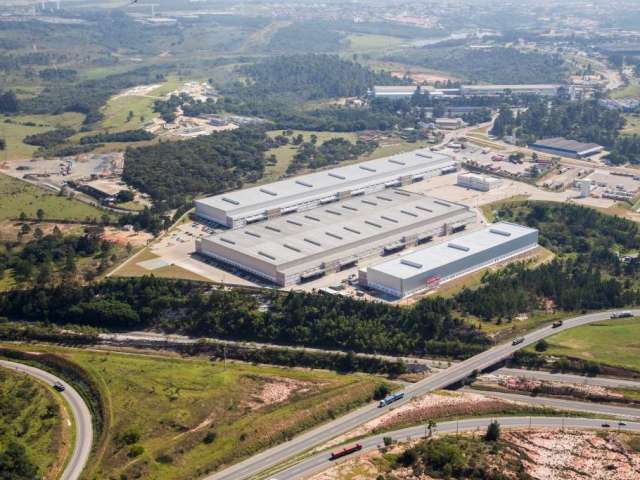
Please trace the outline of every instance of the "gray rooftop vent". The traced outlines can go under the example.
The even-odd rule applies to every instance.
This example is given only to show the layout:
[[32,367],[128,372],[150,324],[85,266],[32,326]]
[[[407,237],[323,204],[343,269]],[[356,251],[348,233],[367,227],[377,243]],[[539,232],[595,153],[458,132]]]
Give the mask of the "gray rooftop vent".
[[470,248],[466,246],[454,243],[449,243],[446,245],[450,248],[451,248],[466,252],[470,251]]
[[372,226],[379,228],[382,228],[382,226],[378,224],[368,220],[366,220],[365,223]]
[[381,216],[380,218],[384,220],[386,220],[393,223],[398,223],[398,220],[395,219],[387,216]]
[[358,209],[352,206],[346,205],[342,205],[342,208],[352,211],[358,211]]
[[272,260],[276,260],[276,258],[274,256],[264,252],[260,251],[259,250],[258,254],[265,257],[270,259]]
[[392,159],[387,160],[391,163],[393,163],[399,165],[406,165],[406,162],[400,161],[401,160]]
[[492,233],[503,236],[508,237],[512,236],[511,235],[511,232],[495,228],[491,228],[490,231]]
[[421,269],[423,266],[422,264],[406,259],[401,259],[400,263],[404,265],[412,267],[417,269]]
[[309,215],[305,215],[304,218],[308,218],[307,219],[319,222],[320,220],[319,218]]
[[430,159],[433,158],[432,155],[431,155],[424,153],[416,153],[416,156]]
[[433,213],[433,210],[422,206],[418,205],[414,207],[419,210],[431,213]]
[[401,214],[402,213],[406,215],[414,217],[418,217],[419,216],[415,213],[407,210],[401,210]]
[[275,192],[271,190],[269,190],[265,188],[260,188],[260,191],[266,194],[273,196],[276,196],[279,195]]
[[340,236],[336,234],[329,232],[325,232],[326,235],[334,238],[339,240],[343,240],[343,237]]
[[239,205],[241,203],[237,201],[227,197],[222,197],[222,200],[228,203],[235,205]]
[[220,241],[235,245],[236,243],[235,241],[228,239],[224,237],[220,237]]
[[296,252],[300,253],[302,251],[298,248],[287,244],[282,245],[287,248]]
[[377,198],[384,201],[388,201],[388,202],[392,201],[392,199],[388,197],[382,196],[376,196],[376,198]]
[[303,226],[303,224],[299,222],[292,220],[287,220],[287,223],[294,224],[292,225],[301,226],[299,227]]
[[262,238],[260,237],[262,236],[254,232],[250,231],[245,231],[245,234],[258,238]]
[[276,232],[281,232],[281,229],[268,225],[266,225],[265,228],[266,229]]
[[309,243],[317,246],[321,246],[321,243],[317,242],[317,241],[306,238],[304,238],[304,242],[305,241]]
[[328,175],[335,178],[343,180],[346,180],[346,177],[342,175],[331,172],[327,174]]
[[394,190],[394,194],[395,192],[398,196],[399,195],[407,197],[412,196],[407,192],[405,192],[401,190]]
[[344,230],[357,234],[361,234],[361,232],[357,230],[347,226],[346,226],[342,228],[344,228]]
[[313,187],[313,185],[309,183],[300,180],[296,180],[295,183],[300,185],[302,186],[309,187],[309,188]]
[[434,202],[435,203],[448,208],[449,207],[451,207],[452,206],[448,203],[440,200],[435,199]]
[[376,168],[375,170],[374,168],[362,165],[360,165],[359,168],[366,171],[372,172],[376,172]]
[[375,202],[368,200],[362,200],[362,203],[374,206],[375,206],[379,205]]
[[327,211],[325,212],[335,215],[340,216],[343,214],[339,212],[334,210],[328,209],[324,211]]

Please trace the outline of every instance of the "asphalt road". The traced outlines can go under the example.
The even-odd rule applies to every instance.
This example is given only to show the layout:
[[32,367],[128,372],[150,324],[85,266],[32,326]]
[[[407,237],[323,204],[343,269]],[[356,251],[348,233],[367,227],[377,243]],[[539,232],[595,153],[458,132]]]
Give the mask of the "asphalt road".
[[[279,445],[229,467],[219,472],[206,477],[205,480],[240,480],[249,478],[268,468],[275,466],[294,456],[298,455],[381,415],[390,409],[408,402],[413,398],[451,385],[467,377],[474,371],[481,371],[509,357],[516,351],[561,331],[595,322],[610,319],[612,311],[584,315],[565,320],[562,326],[554,329],[549,325],[527,334],[522,343],[514,346],[510,343],[499,345],[466,360],[458,363],[404,389],[405,395],[404,399],[384,408],[379,408],[373,403],[352,412],[344,416],[315,428]],[[640,315],[640,310],[631,310],[634,316]]]
[[538,380],[598,386],[610,388],[615,388],[640,389],[640,380],[630,380],[606,377],[592,377],[569,374],[557,373],[553,373],[545,371],[535,371],[522,369],[502,368],[492,373],[496,374]]
[[[602,429],[604,423],[610,424],[610,428],[636,432],[640,431],[640,422],[625,422],[624,426],[610,420],[580,418],[538,417],[499,417],[493,418],[470,419],[437,423],[434,433],[448,433],[478,431],[481,435],[485,432],[488,425],[494,419],[498,421],[502,428],[543,428]],[[336,462],[329,460],[329,452],[322,452],[301,461],[294,466],[279,473],[272,478],[279,480],[287,480],[302,479],[331,467]],[[426,433],[425,425],[421,425],[369,437],[358,441],[363,447],[362,452],[373,450],[383,445],[383,437],[390,437],[398,441],[404,441],[424,437]],[[347,460],[348,456],[337,462]]]
[[28,365],[0,360],[0,366],[25,373],[50,385],[57,381],[61,383],[65,386],[65,390],[60,393],[69,406],[75,422],[76,432],[75,444],[72,455],[60,479],[61,480],[78,480],[88,460],[92,445],[93,435],[91,416],[90,412],[84,401],[75,389],[67,383],[50,373]]

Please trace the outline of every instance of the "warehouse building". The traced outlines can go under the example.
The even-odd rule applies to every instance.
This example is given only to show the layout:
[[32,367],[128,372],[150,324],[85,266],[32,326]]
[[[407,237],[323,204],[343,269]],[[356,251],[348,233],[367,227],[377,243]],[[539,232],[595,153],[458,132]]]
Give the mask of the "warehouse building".
[[398,189],[382,191],[324,206],[227,231],[220,234],[196,240],[196,249],[198,253],[262,278],[281,286],[296,284],[355,265],[363,258],[394,253],[407,247],[428,242],[437,236],[459,231],[476,221],[476,215],[469,207]]
[[227,193],[195,201],[196,215],[204,219],[231,228],[240,228],[247,224],[312,208],[351,197],[405,185],[431,177],[457,171],[457,163],[447,155],[431,152],[427,148],[388,157],[304,175],[262,186]]
[[360,271],[360,283],[381,292],[400,298],[418,292],[433,289],[445,282],[531,250],[538,246],[538,230],[506,222],[500,222],[478,231],[462,235],[440,244],[420,250]]
[[406,98],[410,98],[416,93],[422,91],[417,85],[399,85],[395,86],[375,86],[371,94],[377,98],[400,99]]
[[559,137],[555,137],[553,138],[543,139],[533,143],[529,144],[530,148],[552,154],[575,158],[585,158],[604,151],[604,147],[594,143],[584,143]]
[[560,84],[515,84],[511,85],[463,85],[461,88],[461,96],[480,96],[485,97],[489,96],[516,95],[525,95],[548,96],[552,97],[557,96],[562,92],[565,87]]
[[495,189],[502,185],[502,180],[498,178],[472,173],[459,174],[457,178],[457,185],[465,188],[469,188],[485,192]]

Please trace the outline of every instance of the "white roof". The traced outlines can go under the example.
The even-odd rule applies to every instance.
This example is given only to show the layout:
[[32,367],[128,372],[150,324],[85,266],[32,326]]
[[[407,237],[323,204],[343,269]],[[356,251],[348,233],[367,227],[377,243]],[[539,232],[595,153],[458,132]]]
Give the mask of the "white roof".
[[198,200],[195,202],[218,209],[231,217],[251,214],[255,212],[262,212],[271,208],[280,208],[296,204],[302,200],[311,200],[333,195],[339,192],[393,180],[406,175],[413,175],[427,171],[445,168],[456,163],[445,154],[431,152],[428,148],[414,151],[369,161],[303,175],[264,185],[226,193]]
[[499,222],[477,231],[464,234],[439,244],[406,254],[386,262],[370,267],[369,270],[375,270],[397,278],[406,279],[414,277],[419,274],[429,271],[495,246],[538,231],[531,228],[507,222]]
[[382,234],[412,229],[416,223],[444,215],[451,215],[468,211],[468,207],[454,203],[398,189],[390,189],[317,207],[306,211],[279,217],[207,237],[207,241],[241,252],[246,255],[277,266],[338,248],[345,250],[356,244],[360,244]]

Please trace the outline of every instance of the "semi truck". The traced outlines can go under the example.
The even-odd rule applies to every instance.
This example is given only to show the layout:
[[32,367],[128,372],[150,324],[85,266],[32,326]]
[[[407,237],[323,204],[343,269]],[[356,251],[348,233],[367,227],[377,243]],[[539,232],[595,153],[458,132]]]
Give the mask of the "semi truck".
[[612,313],[610,318],[614,319],[619,318],[626,318],[631,317],[633,316],[632,312],[628,311],[619,311],[621,312],[616,312]]
[[352,446],[348,447],[347,447],[339,451],[331,453],[330,460],[335,460],[342,457],[350,454],[360,450],[363,448],[361,444],[358,443]]
[[390,404],[403,398],[404,396],[404,392],[399,392],[387,396],[381,400],[380,399],[379,406],[380,408],[384,407]]

